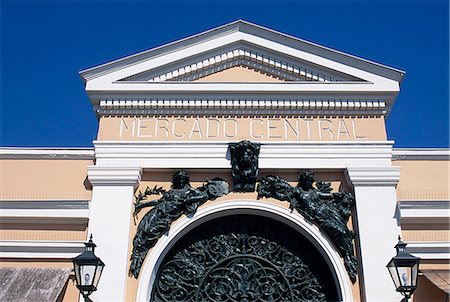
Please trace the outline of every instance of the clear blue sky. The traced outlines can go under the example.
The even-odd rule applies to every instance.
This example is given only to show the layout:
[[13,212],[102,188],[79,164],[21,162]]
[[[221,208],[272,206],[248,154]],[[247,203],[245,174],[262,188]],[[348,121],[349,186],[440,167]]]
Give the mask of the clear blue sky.
[[406,71],[400,94],[387,122],[389,138],[396,141],[396,147],[448,147],[449,140],[449,0],[334,1],[116,1],[14,1],[1,0],[1,146],[21,146],[90,147],[97,131],[97,121],[78,74],[80,70],[163,44],[240,18],[317,43]]

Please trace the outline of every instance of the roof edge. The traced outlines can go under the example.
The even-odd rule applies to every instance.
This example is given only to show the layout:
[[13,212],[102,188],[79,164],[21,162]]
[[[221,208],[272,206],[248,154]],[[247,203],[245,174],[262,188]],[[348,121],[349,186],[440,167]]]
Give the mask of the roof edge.
[[84,83],[89,80],[136,63],[151,57],[156,57],[160,55],[193,45],[203,40],[207,40],[231,32],[239,31],[260,36],[264,33],[271,35],[274,41],[295,48],[304,50],[323,57],[330,57],[340,63],[347,64],[366,71],[381,75],[394,80],[401,82],[406,72],[399,69],[388,66],[324,46],[277,31],[242,19],[239,19],[181,39],[180,39],[124,57],[104,63],[100,65],[81,70],[79,73]]
[[0,147],[0,159],[53,159],[76,160],[93,160],[95,156],[94,148],[44,148],[12,147]]
[[392,152],[392,159],[395,160],[445,160],[450,161],[450,148],[394,148]]

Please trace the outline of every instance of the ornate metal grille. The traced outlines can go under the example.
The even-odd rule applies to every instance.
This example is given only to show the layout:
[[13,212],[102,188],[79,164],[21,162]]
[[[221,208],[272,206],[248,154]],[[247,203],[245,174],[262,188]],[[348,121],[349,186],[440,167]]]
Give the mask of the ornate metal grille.
[[151,301],[234,301],[238,302],[269,301],[338,301],[337,292],[331,272],[319,252],[301,235],[292,229],[274,220],[248,215],[239,215],[214,220],[195,229],[177,243],[163,261],[153,286]]

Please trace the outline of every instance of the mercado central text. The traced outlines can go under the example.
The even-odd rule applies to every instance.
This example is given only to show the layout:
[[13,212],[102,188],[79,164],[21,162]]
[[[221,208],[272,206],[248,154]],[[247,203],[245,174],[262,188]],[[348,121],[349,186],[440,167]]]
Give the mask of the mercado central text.
[[241,139],[260,140],[273,140],[277,141],[288,140],[303,141],[326,140],[342,141],[365,140],[386,140],[385,132],[373,131],[383,120],[378,118],[370,119],[365,119],[354,117],[310,118],[280,117],[159,117],[126,117],[102,119],[100,127],[108,130],[100,131],[98,139],[141,140],[235,140]]

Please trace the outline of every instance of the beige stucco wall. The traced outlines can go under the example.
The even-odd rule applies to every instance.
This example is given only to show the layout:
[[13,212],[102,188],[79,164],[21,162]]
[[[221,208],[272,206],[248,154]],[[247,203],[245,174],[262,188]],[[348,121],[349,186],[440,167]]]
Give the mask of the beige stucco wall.
[[[144,173],[139,187],[137,191],[144,191],[147,186],[152,188],[155,186],[162,187],[166,190],[171,189],[171,181],[174,171],[157,171]],[[189,174],[191,186],[198,187],[202,185],[206,178],[220,177],[229,182],[232,187],[233,180],[230,171],[199,171],[191,170]],[[334,172],[329,171],[323,172],[316,171],[315,174],[317,180],[330,181],[334,191],[342,190],[346,192],[350,190],[346,182],[343,172],[338,171]],[[201,206],[206,206],[213,203],[225,203],[231,200],[257,200],[257,192],[248,192],[244,193],[232,192],[231,193],[213,201],[209,201]],[[284,172],[269,170],[260,170],[260,177],[275,174],[284,178],[289,181],[291,185],[296,185],[298,180],[299,171],[295,170]],[[139,280],[129,276],[127,282],[126,301],[135,301],[136,297]],[[142,218],[151,208],[141,210],[135,222],[131,216],[130,219],[131,226],[130,233],[130,239],[128,255],[130,256],[132,251],[132,240],[136,232],[137,226]],[[261,202],[266,202],[273,203],[288,208],[289,204],[285,202],[274,199],[261,199]],[[356,301],[359,301],[359,280],[352,286],[352,291]],[[349,220],[349,228],[353,229],[352,219]],[[149,200],[157,199],[159,196],[152,196]],[[171,226],[175,225],[181,220],[177,220]],[[147,256],[151,254],[151,249]]]
[[424,276],[423,275],[418,277],[418,287],[414,293],[412,300],[414,302],[449,302],[446,298],[446,293],[440,289]]
[[74,274],[72,274],[69,278],[65,287],[61,293],[59,298],[62,299],[59,301],[64,302],[76,302],[80,301],[80,293],[76,286],[76,283]]
[[[25,201],[74,200],[90,200],[91,196],[90,185],[87,180],[87,166],[93,164],[93,160],[57,159],[5,159],[0,161],[0,201]],[[0,240],[32,240],[55,241],[85,241],[88,221],[71,222],[68,218],[62,224],[51,221],[46,222],[44,218],[38,223],[28,221],[19,217],[13,220],[3,220],[0,227]]]
[[87,222],[84,224],[56,224],[44,223],[38,224],[16,223],[8,223],[2,222],[0,230],[0,240],[10,241],[13,240],[21,240],[60,241],[85,241],[87,238]]
[[91,196],[88,182],[86,181],[87,173],[87,166],[94,163],[90,160],[65,160],[59,159],[53,160],[49,159],[41,160],[0,160],[0,167],[0,200],[89,200]]
[[449,176],[450,166],[450,161],[440,160],[396,160],[392,162],[392,165],[401,167],[401,176],[397,188],[397,195],[399,200],[450,200]]
[[426,225],[404,226],[402,232],[402,238],[408,242],[412,241],[423,242],[450,242],[450,232],[448,229],[448,224],[446,225],[427,227]]
[[387,139],[385,128],[385,122],[383,117],[338,117],[334,116],[324,117],[313,117],[305,116],[301,117],[283,116],[201,116],[101,116],[99,123],[98,140],[147,141],[238,141],[242,140],[261,141],[383,141]]
[[[391,164],[401,167],[401,176],[397,188],[397,196],[399,201],[421,201],[450,200],[449,177],[450,161],[446,160],[396,160]],[[415,241],[420,242],[450,242],[449,223],[414,223],[402,224],[402,233],[403,239],[409,242]]]
[[[399,202],[406,201],[412,202],[416,201],[421,202],[446,201],[450,200],[449,177],[450,161],[446,160],[411,160],[405,159],[393,161],[393,165],[401,167],[401,176],[397,188],[397,195]],[[402,223],[402,238],[407,242],[450,242],[450,222],[436,222],[430,221],[427,223],[420,222],[416,223]],[[442,302],[446,301],[446,294],[423,275],[419,276],[418,285],[412,300],[415,302]],[[433,260],[421,259],[420,264],[420,270],[443,270],[450,271],[450,266],[448,260]]]
[[194,82],[282,82],[283,80],[275,76],[270,75],[261,71],[261,72],[252,68],[244,66],[237,66],[230,68],[196,79]]

